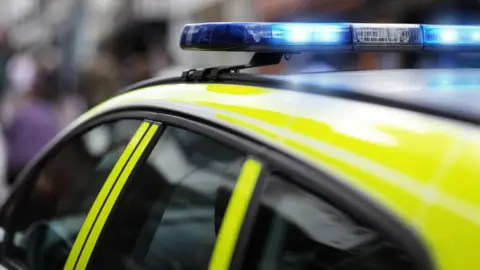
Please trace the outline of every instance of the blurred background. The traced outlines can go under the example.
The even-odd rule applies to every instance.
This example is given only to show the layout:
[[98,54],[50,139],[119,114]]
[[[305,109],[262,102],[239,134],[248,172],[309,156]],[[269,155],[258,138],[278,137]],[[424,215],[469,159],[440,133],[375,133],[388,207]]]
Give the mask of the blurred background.
[[[153,77],[168,77],[181,75],[182,70],[198,67],[244,63],[249,60],[250,53],[201,52],[181,51],[178,45],[181,28],[185,23],[215,21],[326,22],[429,23],[480,24],[480,2],[476,0],[298,0],[0,0],[0,6],[0,129],[0,176],[7,185],[36,153],[47,142],[63,127],[85,111],[101,102],[123,87],[137,81]],[[466,54],[418,55],[414,53],[405,54],[379,53],[341,54],[303,53],[280,65],[261,68],[255,71],[265,73],[289,73],[336,70],[381,69],[407,68],[480,67],[479,56]]]

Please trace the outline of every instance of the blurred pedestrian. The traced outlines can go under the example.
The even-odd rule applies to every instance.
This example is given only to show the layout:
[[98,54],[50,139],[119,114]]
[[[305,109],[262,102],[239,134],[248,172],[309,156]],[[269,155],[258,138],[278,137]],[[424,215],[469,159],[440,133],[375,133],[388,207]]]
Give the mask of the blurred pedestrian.
[[82,95],[86,101],[87,109],[91,108],[106,100],[120,90],[121,84],[119,81],[119,72],[114,60],[105,53],[98,56],[82,70],[79,75],[78,88],[80,95]]
[[5,31],[0,30],[0,96],[3,95],[5,88],[6,90],[7,83],[6,76],[7,64],[12,56],[13,53],[5,33],[3,32]]
[[[31,64],[30,60],[22,59],[25,62],[18,64],[23,68],[17,68],[12,77],[16,96],[15,103],[11,116],[5,124],[5,131],[8,150],[8,159],[7,180],[9,184],[12,184],[19,173],[46,144],[56,135],[59,130],[56,116],[51,94],[52,90],[49,84],[49,74],[38,69],[37,65],[28,66],[27,63]],[[25,82],[19,83],[21,77],[30,79],[29,84]],[[19,80],[15,84],[15,79]]]
[[21,48],[10,58],[6,65],[5,71],[6,81],[6,88],[2,97],[1,118],[4,126],[9,125],[12,120],[13,114],[16,106],[21,97],[32,88],[37,75],[37,71],[38,67],[32,54],[25,48]]
[[3,128],[0,125],[0,205],[3,205],[9,193],[9,188],[5,180],[7,179],[7,160],[8,150],[5,137]]
[[[4,101],[3,100],[7,87],[7,66],[9,61],[12,56],[12,50],[9,43],[6,35],[4,31],[0,29],[0,101]],[[7,146],[6,146],[4,130],[2,125],[0,125],[0,204],[1,206],[7,197],[9,192],[9,188],[6,184],[7,166]]]
[[[101,52],[98,56],[81,71],[79,77],[78,86],[79,94],[82,95],[86,102],[87,108],[88,110],[108,99],[119,91],[121,87],[120,76],[120,72],[113,58],[106,52]],[[116,144],[120,145],[124,143],[124,138],[128,138],[131,130],[136,128],[136,122],[123,121],[110,125],[104,129],[99,129],[92,135],[86,137],[86,140],[90,140],[93,144],[96,141],[108,141],[112,144]]]
[[173,60],[171,53],[167,50],[168,24],[166,20],[146,20],[144,21],[135,21],[121,27],[108,39],[105,42],[105,49],[112,53],[119,65],[123,85],[128,85],[136,82],[154,77],[160,71],[172,66]]

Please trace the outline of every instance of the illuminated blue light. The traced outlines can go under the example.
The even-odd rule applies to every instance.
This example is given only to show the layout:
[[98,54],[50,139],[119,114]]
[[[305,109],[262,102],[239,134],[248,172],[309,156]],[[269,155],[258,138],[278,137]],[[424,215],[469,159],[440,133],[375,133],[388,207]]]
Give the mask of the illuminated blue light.
[[472,39],[475,41],[480,41],[480,31],[476,31],[472,33]]
[[458,34],[456,30],[448,29],[440,31],[440,37],[441,41],[445,42],[446,43],[452,43],[456,42],[458,38]]
[[461,46],[480,47],[480,27],[476,26],[463,26],[441,25],[422,25],[423,30],[424,40],[425,46],[444,46],[453,47],[458,46],[463,47]]
[[303,43],[308,42],[313,40],[313,33],[310,32],[305,30],[306,29],[299,29],[296,31],[292,31],[289,36],[288,39],[289,41]]
[[279,41],[283,40],[285,44],[292,43],[296,44],[327,45],[342,45],[350,43],[348,39],[345,38],[345,33],[349,39],[350,37],[350,26],[346,25],[324,24],[272,24],[272,36]]

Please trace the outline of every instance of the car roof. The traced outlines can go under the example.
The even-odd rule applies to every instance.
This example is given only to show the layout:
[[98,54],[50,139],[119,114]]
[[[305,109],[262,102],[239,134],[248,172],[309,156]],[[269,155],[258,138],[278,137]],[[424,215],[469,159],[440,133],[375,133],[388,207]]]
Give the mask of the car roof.
[[[135,84],[121,91],[122,93],[154,85],[188,83],[215,83],[256,86],[284,90],[313,93],[325,96],[333,96],[351,100],[355,100],[404,109],[476,124],[480,124],[480,98],[480,69],[405,69],[401,70],[340,71],[315,73],[308,73],[284,75],[274,75],[239,73],[218,73],[214,76],[206,76],[201,79],[191,79],[183,77],[164,79],[152,79]],[[299,95],[294,95],[299,99]]]
[[338,89],[371,95],[396,101],[463,116],[480,120],[480,69],[410,69],[408,70],[383,70],[361,71],[334,72],[299,74],[283,76],[272,76],[279,80],[297,84],[308,83],[324,88]]

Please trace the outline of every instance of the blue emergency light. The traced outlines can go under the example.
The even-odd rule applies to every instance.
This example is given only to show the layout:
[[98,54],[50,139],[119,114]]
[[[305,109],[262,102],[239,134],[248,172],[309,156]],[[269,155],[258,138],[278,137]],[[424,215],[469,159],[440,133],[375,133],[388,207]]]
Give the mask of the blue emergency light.
[[427,25],[401,24],[339,24],[317,23],[253,23],[211,23],[189,24],[185,25],[181,37],[180,46],[187,50],[236,51],[275,52],[293,52],[327,50],[351,51],[374,50],[400,51],[405,50],[441,50],[480,51],[480,26]]

